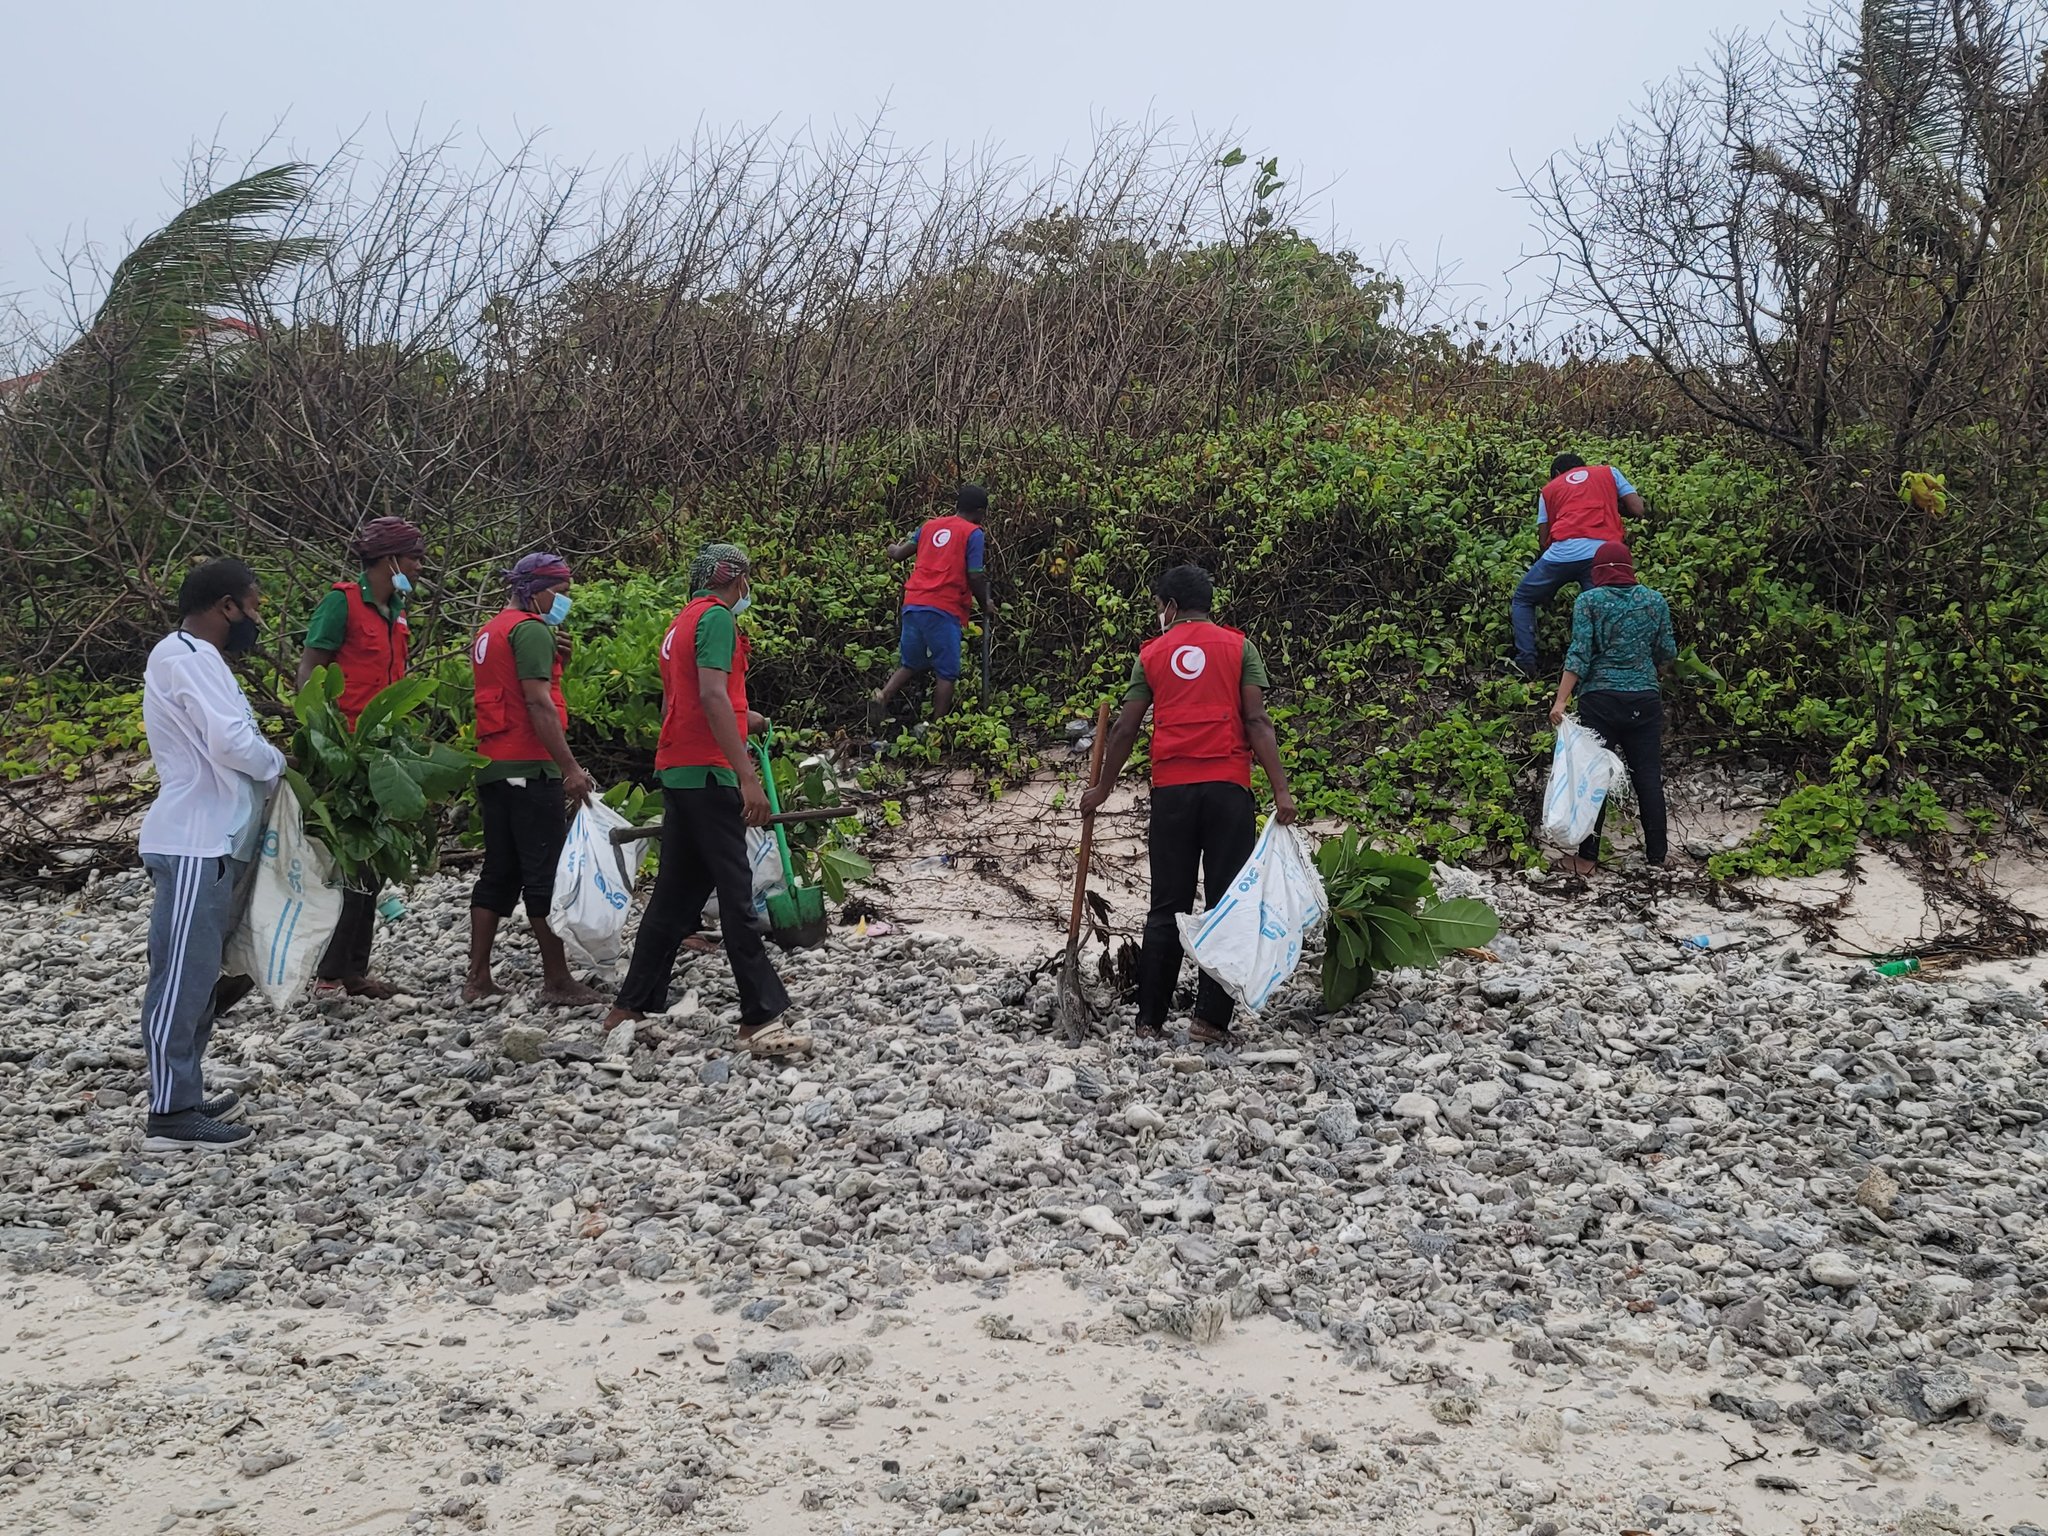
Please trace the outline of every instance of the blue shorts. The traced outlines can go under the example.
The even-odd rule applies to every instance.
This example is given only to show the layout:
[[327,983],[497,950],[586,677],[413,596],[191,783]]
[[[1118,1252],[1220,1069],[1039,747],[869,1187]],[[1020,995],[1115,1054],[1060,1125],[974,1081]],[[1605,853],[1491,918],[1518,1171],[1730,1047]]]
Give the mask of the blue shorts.
[[913,607],[902,610],[899,656],[902,667],[915,672],[933,671],[941,680],[956,681],[961,673],[963,622],[949,613],[931,608]]

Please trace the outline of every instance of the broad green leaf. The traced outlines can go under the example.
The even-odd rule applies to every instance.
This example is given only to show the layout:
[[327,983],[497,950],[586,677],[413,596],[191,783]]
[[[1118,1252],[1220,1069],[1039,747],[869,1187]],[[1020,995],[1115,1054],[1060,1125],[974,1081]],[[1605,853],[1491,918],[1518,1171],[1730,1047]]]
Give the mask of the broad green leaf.
[[416,673],[394,682],[372,698],[360,714],[355,728],[358,738],[364,737],[393,721],[408,715],[435,694],[438,684],[433,675]]
[[1416,915],[1424,936],[1439,956],[1458,950],[1484,946],[1498,934],[1500,925],[1498,914],[1485,902],[1472,898],[1453,898],[1424,909]]
[[316,669],[293,699],[294,714],[301,724],[338,738],[347,735],[346,726],[334,704],[343,689],[340,667],[330,664]]
[[370,789],[384,815],[400,823],[416,821],[427,812],[427,797],[402,764],[389,753],[377,753],[371,757],[368,775]]
[[835,871],[844,881],[857,883],[871,879],[874,873],[873,866],[867,858],[850,849],[833,847],[822,850],[819,856],[821,867]]
[[1372,984],[1374,974],[1368,966],[1346,966],[1333,955],[1326,953],[1322,971],[1322,990],[1325,1007],[1332,1009],[1342,1008],[1354,1000]]
[[1726,678],[1710,664],[1701,659],[1694,648],[1689,647],[1674,658],[1673,670],[1677,676],[1686,680],[1710,683],[1716,687],[1726,687]]
[[354,758],[348,747],[315,725],[309,725],[302,734],[306,746],[321,769],[331,780],[342,781],[350,778],[354,767]]

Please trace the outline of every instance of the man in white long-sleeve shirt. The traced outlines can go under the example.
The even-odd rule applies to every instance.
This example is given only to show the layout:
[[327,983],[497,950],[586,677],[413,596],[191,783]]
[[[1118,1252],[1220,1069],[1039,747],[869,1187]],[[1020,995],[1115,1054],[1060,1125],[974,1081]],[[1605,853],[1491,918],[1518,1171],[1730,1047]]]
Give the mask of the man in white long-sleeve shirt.
[[238,1104],[234,1092],[206,1098],[201,1067],[213,1026],[215,993],[241,875],[257,852],[269,790],[285,766],[283,756],[265,740],[226,658],[246,652],[256,641],[261,594],[253,571],[239,560],[219,559],[196,567],[179,590],[180,627],[154,646],[145,669],[142,716],[161,791],[142,822],[139,852],[155,886],[149,936],[150,974],[141,1012],[150,1092],[144,1151],[225,1150],[248,1142],[254,1131],[223,1120]]

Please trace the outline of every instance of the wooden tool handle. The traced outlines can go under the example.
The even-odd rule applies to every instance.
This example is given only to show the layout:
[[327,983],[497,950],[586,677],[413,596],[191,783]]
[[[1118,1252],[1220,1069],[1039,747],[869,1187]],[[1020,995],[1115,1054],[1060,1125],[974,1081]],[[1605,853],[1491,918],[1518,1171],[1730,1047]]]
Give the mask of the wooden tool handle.
[[[1088,872],[1092,854],[1094,814],[1089,810],[1082,816],[1082,834],[1075,878],[1068,934],[1068,948],[1073,949],[1078,942],[1086,894]],[[1100,774],[1111,710],[1110,702],[1105,699],[1099,705],[1091,753],[1087,788],[1093,789]]]
[[[857,813],[856,806],[842,805],[814,808],[784,812],[771,816],[765,826],[772,827],[840,819]],[[641,841],[659,840],[662,828],[658,823],[652,826],[616,828],[609,836],[613,845],[622,846]]]

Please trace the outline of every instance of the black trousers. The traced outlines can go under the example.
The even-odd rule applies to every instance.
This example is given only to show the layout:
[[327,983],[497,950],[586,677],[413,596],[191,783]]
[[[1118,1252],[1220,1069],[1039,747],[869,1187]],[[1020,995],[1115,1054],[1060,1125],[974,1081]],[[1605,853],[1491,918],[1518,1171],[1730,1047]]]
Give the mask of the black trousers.
[[[1250,790],[1226,781],[1155,787],[1151,795],[1149,846],[1151,895],[1139,965],[1137,1024],[1159,1028],[1168,1018],[1184,955],[1174,918],[1192,911],[1199,873],[1206,906],[1214,907],[1249,859],[1256,844],[1256,810]],[[1204,973],[1199,982],[1194,1016],[1201,1022],[1227,1029],[1235,1006],[1226,990]]]
[[[1643,823],[1646,860],[1652,865],[1663,865],[1668,851],[1667,811],[1661,776],[1661,740],[1665,714],[1658,691],[1595,692],[1579,694],[1580,721],[1598,734],[1626,763],[1634,786]],[[1596,861],[1599,852],[1600,822],[1579,848],[1580,857]],[[1603,803],[1599,821],[1604,822],[1606,807]]]
[[615,1001],[618,1007],[649,1015],[667,1010],[676,956],[683,941],[700,930],[706,898],[715,890],[719,898],[722,940],[739,993],[743,1025],[763,1024],[788,1010],[790,1000],[767,954],[763,937],[751,922],[754,898],[740,793],[735,787],[712,786],[700,789],[665,789],[659,873],[640,923],[629,968]]
[[483,827],[484,860],[471,894],[471,906],[509,917],[522,894],[530,920],[545,923],[552,901],[556,871],[566,839],[567,821],[563,782],[558,778],[534,776],[519,784],[505,779],[476,786],[476,796]]
[[317,979],[325,983],[368,976],[380,892],[344,889],[341,912],[329,945],[316,970]]

